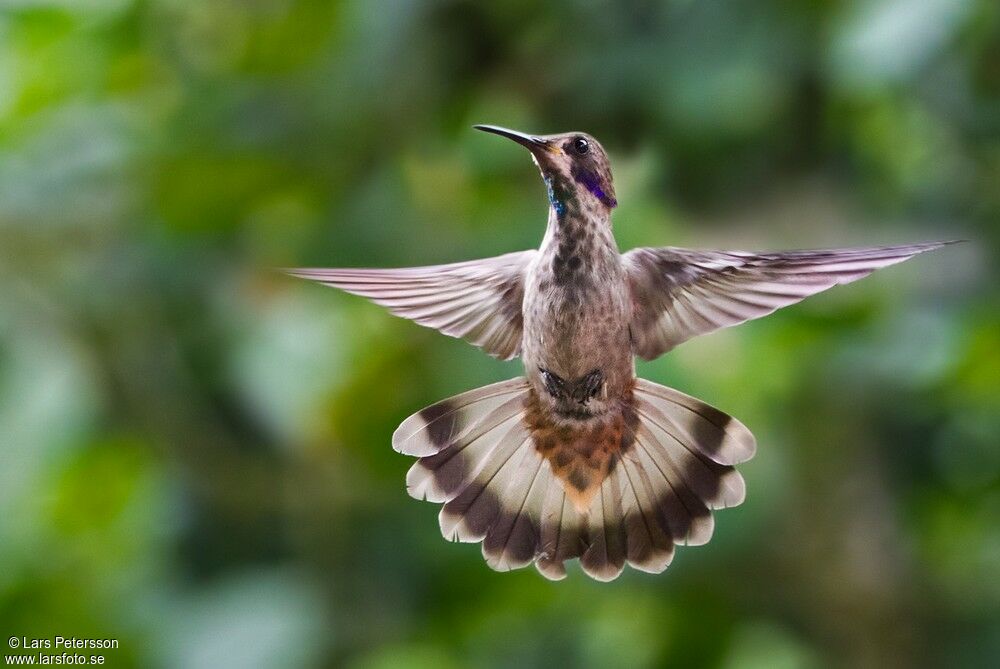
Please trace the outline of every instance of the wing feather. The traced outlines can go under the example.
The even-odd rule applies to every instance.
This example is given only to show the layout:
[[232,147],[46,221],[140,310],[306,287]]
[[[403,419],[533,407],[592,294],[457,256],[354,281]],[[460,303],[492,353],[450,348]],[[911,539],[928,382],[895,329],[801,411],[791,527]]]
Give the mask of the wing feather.
[[912,245],[767,253],[753,253],[738,251],[700,251],[671,247],[634,249],[623,255],[633,301],[632,335],[636,353],[646,359],[653,359],[692,337],[761,317],[836,285],[855,281],[880,268],[901,262],[917,254],[940,247],[951,242],[932,242]]
[[489,354],[502,359],[510,359],[519,355],[522,336],[522,306],[525,272],[537,251],[523,251],[486,259],[437,266],[391,269],[330,269],[306,268],[285,270],[291,275],[316,281],[370,299],[395,314],[454,337],[463,338],[482,348]]

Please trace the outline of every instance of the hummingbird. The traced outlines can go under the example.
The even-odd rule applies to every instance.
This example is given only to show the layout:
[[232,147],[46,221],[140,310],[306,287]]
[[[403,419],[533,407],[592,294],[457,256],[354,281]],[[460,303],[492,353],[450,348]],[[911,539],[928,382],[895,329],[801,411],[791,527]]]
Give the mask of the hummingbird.
[[756,452],[756,438],[742,422],[694,397],[636,376],[635,358],[654,359],[693,337],[758,318],[838,284],[851,282],[949,242],[786,252],[695,250],[674,247],[638,248],[621,253],[612,232],[612,215],[617,203],[608,154],[590,134],[578,132],[537,136],[489,124],[473,127],[511,140],[528,149],[545,183],[549,204],[546,230],[539,248],[459,263],[400,269],[292,269],[287,272],[370,299],[395,314],[469,342],[500,359],[522,358],[525,375],[462,393],[427,407],[406,418],[391,437],[394,450],[417,459],[406,476],[407,491],[413,497],[440,504],[439,525],[446,540],[480,543],[488,566],[501,572],[533,564],[549,580],[565,578],[567,561],[578,558],[585,574],[600,581],[614,580],[627,564],[644,572],[660,573],[671,563],[677,545],[705,545],[714,531],[713,511],[742,504],[746,486],[735,466],[750,459]]

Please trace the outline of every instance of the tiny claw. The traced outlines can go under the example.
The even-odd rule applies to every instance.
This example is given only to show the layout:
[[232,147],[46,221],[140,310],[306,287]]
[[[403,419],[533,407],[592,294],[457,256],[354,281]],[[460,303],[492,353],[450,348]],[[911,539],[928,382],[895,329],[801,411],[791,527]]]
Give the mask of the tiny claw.
[[539,368],[546,389],[552,397],[559,398],[565,396],[565,382],[557,375],[543,368]]
[[604,382],[603,373],[598,369],[593,370],[576,382],[573,397],[581,404],[585,404],[599,392]]

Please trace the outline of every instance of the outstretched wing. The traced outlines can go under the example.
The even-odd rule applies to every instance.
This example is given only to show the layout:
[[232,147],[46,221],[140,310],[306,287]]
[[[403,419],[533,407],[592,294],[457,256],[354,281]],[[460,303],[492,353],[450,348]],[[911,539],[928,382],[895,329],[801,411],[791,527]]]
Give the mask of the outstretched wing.
[[525,271],[537,251],[523,251],[486,259],[450,264],[412,268],[390,269],[320,269],[306,268],[286,270],[289,274],[339,288],[350,293],[366,297],[397,315],[438,330],[450,336],[463,338],[482,348],[489,354],[502,359],[510,359],[519,355],[522,337],[522,306]]
[[670,247],[632,249],[623,258],[630,284],[633,306],[631,329],[635,352],[644,359],[653,359],[692,337],[761,317],[836,285],[855,281],[880,268],[901,262],[917,254],[940,247],[950,242],[932,242],[912,245],[767,253],[751,253],[739,251],[704,251]]

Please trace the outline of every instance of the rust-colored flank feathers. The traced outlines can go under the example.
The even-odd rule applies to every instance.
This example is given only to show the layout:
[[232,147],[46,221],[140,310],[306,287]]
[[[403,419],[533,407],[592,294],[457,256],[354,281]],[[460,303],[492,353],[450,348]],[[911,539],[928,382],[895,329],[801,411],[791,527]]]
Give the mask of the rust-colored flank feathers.
[[586,513],[594,496],[615,466],[620,457],[633,446],[638,419],[632,407],[632,391],[622,398],[621,407],[589,421],[571,421],[555,419],[540,403],[537,393],[531,388],[525,401],[524,421],[527,425],[538,453],[548,462],[554,475],[561,483],[567,496],[579,513]]

